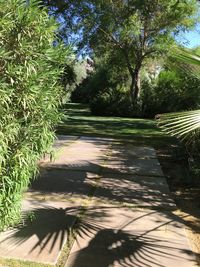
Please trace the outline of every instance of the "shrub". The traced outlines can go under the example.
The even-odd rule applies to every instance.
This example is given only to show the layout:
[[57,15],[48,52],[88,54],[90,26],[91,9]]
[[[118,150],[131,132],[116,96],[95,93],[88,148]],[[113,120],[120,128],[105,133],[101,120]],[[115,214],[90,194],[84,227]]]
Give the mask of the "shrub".
[[104,67],[100,67],[100,68],[96,70],[96,72],[89,76],[80,83],[72,93],[72,102],[84,103],[88,103],[98,95],[101,93],[104,93],[107,89],[107,88],[112,86],[112,85],[109,81],[108,73],[106,68]]
[[148,81],[143,82],[142,89],[142,97],[141,95],[142,103],[142,112],[145,117],[154,117],[156,114],[161,113],[173,112],[195,108],[197,107],[200,99],[200,84],[199,80],[188,74],[178,71],[171,71],[162,71],[158,77],[156,82],[152,83],[146,82]]
[[82,82],[77,86],[75,90],[72,94],[72,99],[71,97],[72,102],[88,103],[96,98],[100,97],[100,94],[105,94],[108,92],[109,96],[112,91],[119,92],[115,88],[119,87],[123,88],[125,87],[130,88],[130,79],[129,74],[127,68],[124,68],[121,62],[121,57],[117,54],[111,56],[111,54],[108,59],[106,55],[101,55],[101,58],[95,58],[94,62],[96,64],[92,66],[93,70],[89,72],[87,78],[82,80]]
[[97,115],[111,116],[130,117],[136,117],[140,116],[140,112],[139,105],[138,106],[133,108],[131,102],[130,96],[126,88],[125,87],[117,86],[115,89],[111,88],[107,88],[106,92],[99,94],[95,97],[94,97],[90,103],[90,107],[92,114]]
[[129,93],[129,89],[127,86],[117,85],[110,87],[104,87],[98,94],[93,96],[93,98],[91,93],[90,108],[94,115],[114,116],[131,117],[142,117],[153,118],[157,114],[185,110],[198,107],[200,97],[200,83],[198,79],[188,74],[172,70],[163,70],[156,79],[150,81],[144,79],[142,83],[141,97],[139,103],[133,107],[130,100]]
[[[65,71],[62,80],[64,86],[67,93],[66,97],[65,95],[66,102],[69,102],[69,100],[72,100],[72,102],[77,102],[76,99],[76,93],[73,91],[77,88],[86,80],[90,70],[87,69],[89,69],[89,65],[87,65],[87,61],[85,60],[80,61],[74,59],[72,63],[73,64],[67,65],[65,67]],[[78,99],[80,98],[80,94],[78,89]],[[75,98],[74,99],[74,94],[75,94]],[[82,98],[80,101],[81,102]]]
[[58,108],[61,99],[62,91],[59,80],[63,69],[61,64],[66,63],[66,59],[69,55],[69,50],[65,49],[63,45],[56,44],[52,45],[54,41],[57,26],[54,20],[49,18],[47,12],[39,6],[39,1],[31,1],[27,6],[26,1],[18,0],[9,0],[5,1],[0,1],[0,72],[1,85],[0,96],[1,101],[0,110],[1,117],[0,122],[0,229],[13,225],[20,220],[20,211],[22,194],[29,184],[30,179],[37,173],[37,162],[43,153],[49,149],[54,139],[54,126],[60,119]]

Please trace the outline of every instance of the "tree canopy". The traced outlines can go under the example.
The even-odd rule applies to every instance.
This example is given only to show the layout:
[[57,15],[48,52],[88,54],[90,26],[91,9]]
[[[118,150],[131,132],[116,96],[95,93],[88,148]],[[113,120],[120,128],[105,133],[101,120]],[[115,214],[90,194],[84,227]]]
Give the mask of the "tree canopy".
[[95,0],[75,1],[64,0],[60,1],[54,0],[45,1],[50,8],[50,12],[57,16],[61,23],[61,34],[64,39],[64,32],[69,30],[73,32],[72,39],[77,38],[79,47],[90,50],[94,53],[99,55],[109,50],[111,54],[118,51],[125,60],[125,66],[128,70],[132,80],[130,88],[130,95],[133,102],[138,101],[140,94],[140,72],[146,58],[153,57],[167,51],[174,40],[173,36],[192,27],[195,21],[195,14],[197,10],[197,2],[194,0],[182,0],[184,1],[174,0],[118,0],[114,1],[110,0]]

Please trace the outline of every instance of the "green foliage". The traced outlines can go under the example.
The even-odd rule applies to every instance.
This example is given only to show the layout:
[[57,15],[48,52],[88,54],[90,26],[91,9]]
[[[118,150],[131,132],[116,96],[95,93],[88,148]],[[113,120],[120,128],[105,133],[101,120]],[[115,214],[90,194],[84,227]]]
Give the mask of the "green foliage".
[[58,109],[62,93],[62,88],[59,81],[63,70],[62,64],[65,64],[70,51],[61,44],[53,45],[57,26],[54,20],[49,18],[46,10],[42,9],[38,7],[39,1],[30,1],[28,6],[24,0],[8,0],[6,1],[0,0],[0,76],[1,82],[0,97],[1,101],[0,110],[1,115],[0,124],[0,230],[10,226],[19,221],[22,194],[29,184],[30,179],[37,173],[37,162],[43,154],[50,148],[54,138],[53,126],[59,122],[60,116]]
[[124,87],[129,86],[129,77],[127,69],[124,69],[122,62],[120,59],[119,54],[117,53],[111,56],[108,53],[100,58],[97,57],[95,58],[96,66],[95,70],[87,76],[87,78],[82,81],[72,94],[72,102],[84,103],[88,103],[98,96],[107,92],[116,91],[115,88],[118,87]]
[[128,85],[118,84],[106,84],[105,81],[106,81],[105,77],[101,84],[99,76],[99,85],[96,87],[84,87],[85,92],[88,92],[88,97],[90,97],[90,105],[92,113],[96,115],[107,115],[129,117],[140,117],[153,118],[156,114],[179,111],[198,107],[200,99],[200,84],[199,79],[188,73],[179,69],[173,70],[162,70],[156,79],[149,80],[145,79],[142,84],[141,102],[132,106],[130,98]]
[[[117,0],[113,1],[101,0],[87,0],[83,1],[79,0],[70,1],[66,0],[57,0],[51,1],[43,0],[53,14],[63,18],[62,23],[61,32],[71,29],[77,34],[72,34],[72,39],[77,36],[80,49],[86,47],[91,54],[91,50],[96,55],[101,56],[108,52],[110,55],[117,54],[122,66],[129,71],[129,75],[132,80],[129,91],[133,103],[138,101],[140,94],[140,72],[142,67],[145,63],[146,59],[162,55],[168,52],[170,47],[174,42],[172,33],[179,34],[179,32],[192,28],[195,22],[195,14],[198,8],[196,0],[187,0],[183,1],[173,0],[139,0],[133,0],[125,1]],[[62,25],[64,20],[65,26]]]
[[[199,163],[200,157],[200,112],[199,108],[193,111],[188,111],[177,113],[173,113],[163,114],[159,116],[158,125],[167,133],[178,138],[183,141],[186,146],[188,154],[189,154],[189,158],[188,162],[191,169],[191,174],[199,178],[199,173],[200,167]],[[174,54],[178,64],[179,70],[180,67],[179,63],[182,63],[181,66],[184,66],[184,70],[187,70],[187,72],[198,80],[200,85],[199,73],[200,61],[199,50],[193,51],[178,49],[176,51],[172,51],[172,54]],[[199,97],[196,98],[199,104]],[[197,93],[196,96],[200,96]],[[200,89],[198,86],[198,91]]]
[[[200,118],[200,113],[199,109],[194,111],[189,111],[178,113],[163,114],[160,118],[159,121],[159,126],[163,128],[166,132],[170,134],[178,137],[189,142],[189,143],[194,142],[195,144],[199,140]],[[192,52],[185,50],[177,50],[175,51],[179,53],[176,56],[177,59],[185,64],[189,64],[194,65],[198,67],[200,66],[200,58],[198,53],[196,54]],[[195,74],[198,74],[197,69],[194,69],[194,76],[196,76],[200,84],[200,81],[199,76]],[[191,73],[191,69],[189,69],[188,73]]]
[[139,104],[135,104],[134,107],[133,107],[127,87],[119,86],[115,87],[117,88],[106,88],[106,91],[95,96],[90,102],[90,107],[92,114],[97,115],[109,116],[128,117],[141,117],[142,113],[141,112],[141,107]]
[[90,76],[81,83],[72,94],[72,100],[73,102],[88,103],[98,94],[105,92],[107,87],[111,87],[112,85],[109,80],[109,76],[106,67],[99,67],[94,74]]
[[151,82],[147,81],[143,82],[142,96],[141,97],[143,105],[142,109],[144,117],[154,117],[156,114],[161,113],[172,112],[195,108],[198,106],[200,99],[200,83],[198,79],[189,73],[176,69],[178,70],[163,70],[158,77],[155,82]]
[[[89,72],[92,71],[87,69],[91,67],[89,67],[86,60],[80,61],[77,60],[74,64],[73,66],[73,70],[74,78],[72,83],[71,84],[67,84],[66,88],[69,93],[70,98],[72,101],[73,102],[84,102],[84,96],[82,97],[82,85],[85,84],[85,81],[88,80]],[[83,94],[84,95],[84,92]],[[76,100],[73,100],[74,99]]]

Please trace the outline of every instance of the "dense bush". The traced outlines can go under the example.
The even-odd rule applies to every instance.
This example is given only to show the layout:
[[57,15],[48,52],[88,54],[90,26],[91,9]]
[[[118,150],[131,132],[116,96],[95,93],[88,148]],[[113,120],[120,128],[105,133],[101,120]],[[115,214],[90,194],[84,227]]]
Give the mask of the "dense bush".
[[[75,95],[75,100],[73,99],[75,94],[77,93],[73,91],[77,88],[79,88],[79,85],[82,84],[83,81],[86,80],[89,71],[88,70],[89,66],[87,66],[87,62],[86,60],[78,61],[80,60],[75,60],[74,59],[73,64],[67,65],[65,66],[65,70],[63,76],[62,81],[66,91],[65,98],[67,102],[71,99],[72,99],[72,102],[76,102],[76,97]],[[79,102],[83,102],[79,95],[78,94],[78,99],[80,98],[80,101],[77,101]]]
[[[98,78],[99,82],[92,93],[92,87],[89,91],[87,85],[83,88],[86,92],[90,92],[88,98],[90,101],[90,107],[93,114],[97,115],[131,117],[141,117],[154,118],[155,114],[186,110],[198,107],[200,100],[200,84],[199,80],[189,73],[177,69],[175,70],[162,70],[158,76],[151,79],[144,78],[142,82],[142,91],[139,103],[133,107],[130,100],[129,91],[129,86],[111,83],[109,88],[106,84],[105,74],[102,78],[104,82],[100,83],[100,77]],[[96,81],[95,77],[92,78]],[[102,84],[103,88],[100,88]]]
[[31,1],[27,6],[26,1],[20,0],[9,0],[5,1],[0,1],[0,72],[1,85],[0,96],[1,101],[0,110],[1,117],[0,122],[0,225],[0,230],[17,222],[20,217],[20,210],[22,194],[27,187],[31,178],[36,174],[37,169],[36,164],[42,154],[48,150],[52,143],[54,138],[53,127],[59,121],[60,115],[58,111],[62,90],[59,82],[63,69],[60,64],[64,64],[69,53],[62,45],[52,45],[55,37],[55,31],[57,26],[54,20],[49,19],[47,12],[38,6],[40,4],[36,1]]
[[143,82],[142,94],[141,99],[142,97],[142,110],[143,116],[148,117],[153,117],[159,113],[163,113],[179,111],[195,108],[199,105],[200,97],[200,83],[198,79],[191,75],[187,73],[178,71],[179,70],[173,71],[168,70],[166,71],[162,71],[158,77],[157,80],[152,83],[147,82]]
[[94,102],[94,99],[97,99],[102,94],[113,94],[114,90],[118,95],[119,91],[117,87],[124,87],[128,84],[127,89],[130,82],[128,73],[127,69],[123,67],[123,64],[121,64],[121,59],[119,54],[114,55],[103,55],[102,58],[97,58],[94,60],[96,63],[94,68],[92,72],[90,72],[86,79],[85,79],[77,86],[75,90],[72,94],[72,99],[71,97],[72,102],[85,103]]
[[133,108],[132,105],[129,93],[128,92],[126,87],[122,87],[118,86],[114,89],[115,88],[106,88],[106,92],[99,94],[93,98],[90,102],[90,107],[92,114],[97,115],[111,116],[130,117],[137,117],[141,116],[140,106],[138,105]]
[[106,68],[102,67],[98,68],[95,73],[89,76],[78,85],[72,94],[72,102],[84,103],[88,103],[98,95],[105,92],[107,88],[112,86],[111,82],[109,82],[109,76]]

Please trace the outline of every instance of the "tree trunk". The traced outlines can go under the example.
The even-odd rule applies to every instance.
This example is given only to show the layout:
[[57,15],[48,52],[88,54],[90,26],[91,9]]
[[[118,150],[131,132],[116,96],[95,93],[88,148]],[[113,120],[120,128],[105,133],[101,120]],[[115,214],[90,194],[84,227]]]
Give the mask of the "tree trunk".
[[140,91],[141,87],[140,82],[140,72],[142,64],[142,60],[143,60],[141,56],[139,56],[137,57],[135,66],[133,69],[132,67],[127,50],[125,49],[121,50],[123,51],[125,58],[126,59],[127,67],[131,76],[130,96],[131,101],[133,106],[134,106],[134,104],[138,102],[140,95]]
[[136,66],[133,74],[131,77],[132,81],[131,82],[130,91],[132,103],[133,105],[138,102],[140,95],[141,86],[140,81],[140,71],[141,67]]

